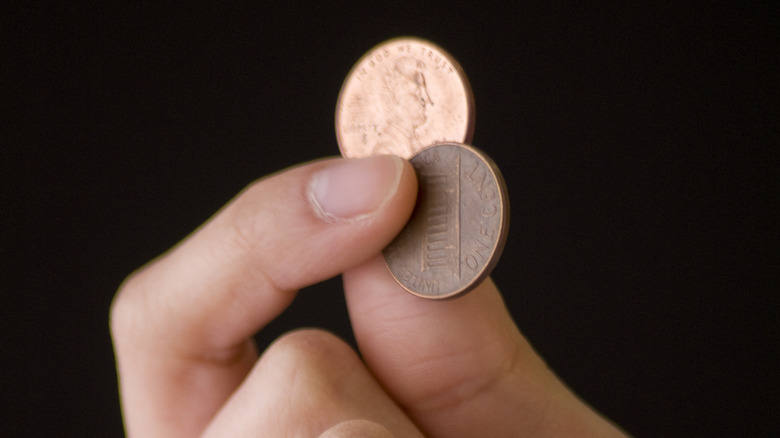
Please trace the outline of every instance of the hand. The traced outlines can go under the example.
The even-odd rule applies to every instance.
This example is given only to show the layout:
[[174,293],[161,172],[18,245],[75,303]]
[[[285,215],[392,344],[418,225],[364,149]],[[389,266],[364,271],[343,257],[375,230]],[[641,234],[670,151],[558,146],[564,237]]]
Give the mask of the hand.
[[[409,163],[399,158],[386,156],[355,160],[333,159],[304,164],[255,182],[189,238],[129,277],[117,294],[111,312],[111,327],[116,351],[122,407],[128,436],[148,437],[231,436],[300,436],[325,437],[622,436],[621,432],[575,397],[546,367],[519,332],[505,308],[499,292],[489,279],[462,298],[443,302],[423,300],[401,290],[384,267],[380,252],[404,226],[416,200],[416,179]],[[342,273],[347,304],[362,360],[343,341],[321,330],[300,330],[284,335],[259,356],[251,337],[289,305],[298,289]]]

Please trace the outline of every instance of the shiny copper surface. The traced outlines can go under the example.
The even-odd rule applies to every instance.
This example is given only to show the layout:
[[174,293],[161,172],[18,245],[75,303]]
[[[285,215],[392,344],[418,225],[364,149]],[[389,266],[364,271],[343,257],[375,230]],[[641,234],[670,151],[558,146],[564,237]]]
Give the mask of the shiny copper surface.
[[455,59],[433,43],[417,38],[403,37],[390,40],[376,46],[363,56],[351,70],[343,85],[338,99],[336,113],[336,132],[342,155],[346,157],[362,157],[379,154],[394,154],[407,159],[427,145],[444,142],[468,143],[472,139],[474,123],[474,107],[472,91],[465,75]]

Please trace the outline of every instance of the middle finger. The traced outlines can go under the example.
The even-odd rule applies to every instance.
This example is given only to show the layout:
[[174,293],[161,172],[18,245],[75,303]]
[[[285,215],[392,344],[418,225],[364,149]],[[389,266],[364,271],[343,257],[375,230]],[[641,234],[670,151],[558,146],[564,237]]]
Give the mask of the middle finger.
[[315,437],[337,424],[354,420],[364,420],[386,430],[396,437],[422,437],[421,433],[382,389],[366,369],[354,351],[340,339],[324,331],[308,329],[296,331],[283,336],[268,348],[246,380],[219,413],[203,437],[242,436],[257,436],[259,431],[264,436],[280,437],[297,436]]

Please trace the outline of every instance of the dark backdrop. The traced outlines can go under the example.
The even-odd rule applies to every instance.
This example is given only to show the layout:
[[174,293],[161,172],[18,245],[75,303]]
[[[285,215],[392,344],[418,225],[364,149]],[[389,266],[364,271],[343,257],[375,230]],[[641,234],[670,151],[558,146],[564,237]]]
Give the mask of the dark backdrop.
[[[118,436],[122,429],[107,318],[111,297],[125,275],[179,241],[252,180],[296,163],[338,153],[333,124],[336,97],[349,68],[366,50],[392,36],[413,35],[430,39],[452,53],[468,74],[475,94],[477,119],[474,143],[497,161],[509,185],[512,221],[508,244],[494,275],[519,326],[547,361],[576,392],[634,434],[645,436],[768,436],[777,425],[777,344],[776,272],[767,259],[777,243],[777,175],[771,164],[777,157],[777,71],[770,62],[770,37],[777,34],[775,7],[612,6],[586,7],[569,4],[494,6],[488,3],[361,7],[333,2],[319,6],[265,2],[258,5],[108,7],[103,5],[3,8],[2,45],[3,310],[2,428],[21,436]],[[323,326],[351,339],[338,278],[302,292],[293,307],[259,337],[264,344],[293,326]]]

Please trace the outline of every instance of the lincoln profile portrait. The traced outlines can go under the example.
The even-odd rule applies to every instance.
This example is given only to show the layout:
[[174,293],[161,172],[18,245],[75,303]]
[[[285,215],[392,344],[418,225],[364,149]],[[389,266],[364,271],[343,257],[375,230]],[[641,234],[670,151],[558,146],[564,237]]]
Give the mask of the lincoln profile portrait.
[[381,100],[385,118],[377,133],[378,139],[374,150],[374,154],[393,154],[405,157],[409,157],[424,146],[418,136],[417,130],[427,122],[426,107],[434,104],[428,93],[424,76],[425,63],[411,57],[403,57],[398,59],[383,77],[383,88],[381,92]]

